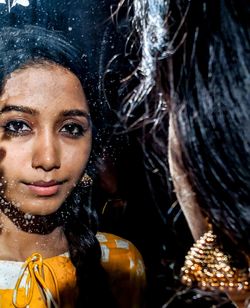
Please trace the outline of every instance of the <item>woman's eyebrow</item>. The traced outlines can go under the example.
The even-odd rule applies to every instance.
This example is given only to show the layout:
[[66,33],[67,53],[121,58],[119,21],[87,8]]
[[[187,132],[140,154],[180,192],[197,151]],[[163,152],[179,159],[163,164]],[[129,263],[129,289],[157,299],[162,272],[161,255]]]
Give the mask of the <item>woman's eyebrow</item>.
[[25,113],[32,115],[37,115],[39,112],[36,110],[29,107],[18,105],[19,106],[15,105],[8,105],[6,106],[2,109],[0,110],[0,114],[6,113],[14,111]]
[[90,119],[90,114],[83,110],[77,109],[72,109],[70,110],[65,110],[61,112],[61,115],[65,117],[70,116],[77,116],[84,117],[88,119]]
[[[40,113],[36,110],[32,108],[24,106],[16,105],[7,105],[9,106],[5,106],[1,111],[0,109],[0,114],[7,113],[13,111],[15,111],[25,113],[32,115],[36,115]],[[73,109],[69,110],[65,110],[61,112],[60,111],[60,115],[65,116],[63,117],[70,116],[80,116],[88,118],[90,118],[90,115],[86,111],[78,109]]]

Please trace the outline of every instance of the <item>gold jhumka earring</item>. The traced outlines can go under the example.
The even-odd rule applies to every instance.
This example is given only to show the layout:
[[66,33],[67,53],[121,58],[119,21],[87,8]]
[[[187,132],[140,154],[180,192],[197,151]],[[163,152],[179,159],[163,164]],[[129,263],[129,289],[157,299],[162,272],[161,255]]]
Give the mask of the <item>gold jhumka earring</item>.
[[83,185],[83,186],[87,187],[92,185],[93,183],[93,179],[85,172],[80,181]]
[[250,291],[250,286],[249,269],[238,269],[230,265],[230,256],[226,255],[220,250],[216,241],[216,236],[211,229],[209,230],[194,244],[187,254],[183,268],[181,269],[182,281],[185,285],[191,286],[195,284],[202,289],[214,289],[218,288],[222,290],[241,290]]

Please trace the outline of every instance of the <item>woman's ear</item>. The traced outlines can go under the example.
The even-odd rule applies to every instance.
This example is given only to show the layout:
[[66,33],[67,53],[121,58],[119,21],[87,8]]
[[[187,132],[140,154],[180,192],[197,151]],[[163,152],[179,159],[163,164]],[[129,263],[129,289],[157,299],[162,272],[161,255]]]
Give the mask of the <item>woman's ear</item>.
[[180,143],[179,142],[175,131],[173,115],[170,114],[169,121],[169,132],[168,151],[168,155],[170,172],[173,182],[175,192],[179,203],[184,214],[192,234],[195,241],[199,239],[208,229],[207,222],[201,211],[198,203],[196,197],[196,195],[192,188],[188,175],[185,170],[184,170],[180,161],[181,153]]

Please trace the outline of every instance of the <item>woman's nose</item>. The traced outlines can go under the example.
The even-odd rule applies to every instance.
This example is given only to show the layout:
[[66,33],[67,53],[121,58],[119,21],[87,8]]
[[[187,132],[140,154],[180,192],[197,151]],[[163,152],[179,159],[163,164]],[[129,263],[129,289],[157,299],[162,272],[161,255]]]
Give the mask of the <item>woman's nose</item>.
[[60,168],[61,163],[60,160],[60,147],[53,133],[43,131],[39,136],[35,137],[35,139],[32,158],[32,167],[37,169],[40,168],[46,171],[50,171],[51,170]]

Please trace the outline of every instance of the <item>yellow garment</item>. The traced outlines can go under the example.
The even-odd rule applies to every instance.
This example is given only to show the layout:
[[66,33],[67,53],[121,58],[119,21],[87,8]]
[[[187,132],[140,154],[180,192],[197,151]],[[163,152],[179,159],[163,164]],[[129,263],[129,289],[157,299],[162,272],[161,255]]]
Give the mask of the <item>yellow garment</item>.
[[102,265],[108,275],[111,289],[119,308],[140,308],[145,306],[144,300],[145,298],[145,293],[146,279],[144,263],[142,257],[136,247],[130,242],[113,234],[105,233],[98,233],[97,237],[100,243],[102,250]]
[[[69,308],[74,307],[75,300],[77,296],[76,278],[75,273],[75,269],[69,258],[63,255],[50,258],[44,259],[43,264],[44,275],[46,284],[52,295],[54,299],[58,299],[57,297],[55,283],[51,272],[49,268],[52,268],[54,273],[60,296],[60,307],[65,308]],[[30,308],[45,308],[49,307],[44,300],[39,290],[38,283],[35,282],[33,291],[31,295],[32,296],[31,301],[29,305]],[[13,289],[0,289],[0,308],[6,308],[15,307],[12,302],[13,294]],[[22,307],[26,307],[25,303],[27,302],[27,296],[25,293],[25,287],[21,285],[21,286],[17,291],[17,296],[16,298],[18,306]],[[5,262],[10,264],[14,262],[5,261],[1,261],[3,266]],[[15,262],[21,265],[24,264],[21,262]],[[24,281],[27,279],[24,277]]]
[[[24,262],[0,261],[0,263],[0,308],[26,307],[30,294],[31,298],[28,308],[46,308],[50,307],[46,302],[46,294],[42,295],[47,289],[47,298],[55,301],[59,308],[74,308],[77,295],[76,276],[75,269],[67,254],[42,260],[42,257],[38,254],[34,254]],[[97,237],[100,243],[102,251],[102,265],[108,275],[111,290],[119,308],[139,308],[143,307],[143,302],[146,278],[143,261],[141,255],[132,243],[117,236],[105,233],[98,233]],[[27,290],[25,294],[25,282],[27,278],[27,272],[30,278],[30,285],[26,288]],[[13,280],[12,287],[3,287],[5,281],[8,286],[11,279]],[[43,293],[39,289],[39,284],[42,285]],[[34,284],[33,292],[31,285],[32,281]],[[13,296],[14,302],[18,304],[13,306]],[[15,298],[15,285],[16,287],[16,301]],[[5,275],[4,280],[1,275]]]

